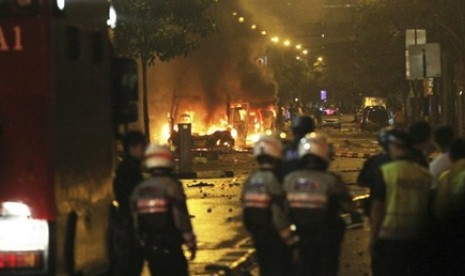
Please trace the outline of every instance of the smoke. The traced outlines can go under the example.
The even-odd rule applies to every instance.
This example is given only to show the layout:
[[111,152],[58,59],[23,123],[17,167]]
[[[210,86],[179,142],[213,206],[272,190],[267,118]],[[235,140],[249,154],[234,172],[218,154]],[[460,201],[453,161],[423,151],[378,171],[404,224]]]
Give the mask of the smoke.
[[[308,22],[308,15],[305,11],[312,10],[310,3],[317,0],[301,0],[289,5],[283,0],[224,0],[218,2],[218,6],[214,12],[219,30],[202,40],[197,51],[187,58],[178,58],[173,61],[165,63],[158,63],[153,67],[149,68],[149,97],[151,124],[155,130],[155,136],[167,121],[167,112],[174,112],[176,122],[183,112],[195,111],[194,126],[200,122],[205,128],[226,116],[226,107],[228,102],[248,102],[254,108],[268,107],[277,103],[277,86],[272,73],[268,67],[259,65],[257,59],[265,56],[266,50],[269,45],[269,36],[264,36],[259,32],[265,28],[269,32],[283,33],[287,29],[297,28],[303,21]],[[243,23],[238,22],[239,15],[245,17]],[[251,30],[251,24],[257,24],[257,30]],[[239,14],[233,17],[233,12]],[[198,132],[206,129],[197,129]]]

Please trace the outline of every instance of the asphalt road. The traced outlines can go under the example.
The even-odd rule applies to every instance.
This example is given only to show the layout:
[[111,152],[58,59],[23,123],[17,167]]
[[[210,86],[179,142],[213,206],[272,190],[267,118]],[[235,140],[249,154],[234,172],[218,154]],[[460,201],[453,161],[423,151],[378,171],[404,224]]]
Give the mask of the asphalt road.
[[[243,183],[249,171],[255,169],[255,163],[250,153],[234,153],[221,155],[217,159],[196,166],[198,170],[206,169],[231,170],[235,172],[235,177],[231,178],[184,180],[185,189],[188,200],[188,207],[198,239],[199,248],[196,260],[190,263],[191,275],[210,275],[204,272],[207,265],[225,263],[224,259],[231,260],[231,264],[249,249],[243,246],[249,238],[241,223],[240,195]],[[369,228],[366,223],[361,227],[347,230],[342,251],[340,265],[340,275],[369,275],[369,257],[367,252]],[[343,130],[336,135],[329,134],[334,137],[337,152],[349,151],[368,152],[372,153],[378,151],[376,143],[372,137],[349,130],[345,136]],[[366,194],[366,191],[353,185],[364,160],[359,158],[336,158],[331,165],[331,169],[342,176],[355,195]],[[346,129],[351,129],[350,123],[345,122]],[[142,275],[149,275],[147,268]],[[251,274],[256,274],[258,270],[254,269]]]

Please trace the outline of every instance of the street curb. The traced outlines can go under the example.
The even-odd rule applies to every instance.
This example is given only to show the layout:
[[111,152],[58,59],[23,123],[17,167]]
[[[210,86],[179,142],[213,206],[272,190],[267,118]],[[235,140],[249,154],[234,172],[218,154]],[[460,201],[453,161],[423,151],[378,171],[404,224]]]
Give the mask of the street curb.
[[205,179],[214,178],[225,178],[234,177],[235,175],[233,171],[226,170],[224,171],[202,171],[196,172],[182,173],[178,173],[177,172],[176,177],[180,179],[194,179],[201,178]]
[[348,152],[343,152],[341,153],[337,153],[336,152],[335,157],[354,158],[360,158],[365,159],[369,158],[375,154],[370,153],[366,153]]

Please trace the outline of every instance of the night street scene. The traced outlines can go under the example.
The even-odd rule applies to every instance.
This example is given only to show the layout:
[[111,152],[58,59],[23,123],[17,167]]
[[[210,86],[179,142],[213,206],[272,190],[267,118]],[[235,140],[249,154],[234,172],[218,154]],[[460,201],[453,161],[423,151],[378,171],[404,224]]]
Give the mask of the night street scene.
[[185,276],[190,275],[261,276],[370,276],[465,275],[465,0],[0,0],[0,276],[51,275],[68,276]]

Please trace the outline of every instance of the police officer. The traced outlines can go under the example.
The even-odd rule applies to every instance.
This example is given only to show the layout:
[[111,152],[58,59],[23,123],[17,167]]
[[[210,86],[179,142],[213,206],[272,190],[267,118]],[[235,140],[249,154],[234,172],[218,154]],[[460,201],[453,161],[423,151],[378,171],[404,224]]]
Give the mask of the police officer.
[[190,252],[191,261],[196,257],[196,237],[193,231],[186,204],[186,197],[181,183],[174,178],[172,174],[175,165],[171,151],[165,147],[153,144],[149,146],[146,152],[146,166],[152,176],[140,184],[135,188],[131,199],[132,203],[133,219],[136,238],[140,245],[143,253],[144,259],[148,261],[149,268],[152,275],[173,275],[177,276],[188,275],[188,268],[187,261],[182,250],[182,245],[186,244]]
[[465,203],[465,140],[460,138],[455,140],[451,143],[449,156],[452,163],[451,168],[442,174],[439,179],[439,184],[437,188],[437,195],[435,203],[435,214],[437,219],[443,220],[448,218],[453,213],[463,208]]
[[303,168],[302,164],[298,154],[298,146],[300,141],[305,135],[314,131],[315,127],[314,121],[311,117],[307,116],[298,116],[293,119],[292,124],[293,140],[286,148],[284,152],[282,168],[282,176],[284,177],[291,172]]
[[134,238],[132,223],[132,218],[129,205],[129,199],[134,188],[143,180],[141,163],[144,158],[144,154],[146,146],[146,139],[143,133],[139,131],[129,131],[123,139],[123,145],[124,153],[122,161],[118,166],[116,170],[116,174],[113,185],[113,189],[116,201],[118,206],[115,212],[111,236],[111,246],[112,274],[125,276],[128,275],[139,275],[143,261],[136,242]]
[[253,152],[259,164],[259,169],[251,174],[245,183],[242,194],[243,202],[243,216],[245,227],[251,234],[256,250],[261,275],[267,276],[274,275],[279,276],[290,275],[292,267],[292,256],[290,246],[294,246],[298,239],[291,229],[291,224],[284,206],[285,195],[276,175],[278,167],[282,154],[282,145],[278,138],[271,136],[262,136],[255,145]]
[[427,169],[417,163],[410,154],[411,140],[407,133],[398,129],[388,135],[388,151],[392,161],[382,166],[381,171],[374,185],[372,194],[373,200],[371,212],[371,238],[372,266],[373,276],[386,275],[398,276],[407,275],[422,275],[420,272],[421,260],[418,248],[422,231],[428,221],[428,213],[430,189],[432,184],[432,178]]
[[300,238],[299,252],[300,258],[297,265],[297,275],[313,275],[330,276],[337,275],[340,248],[345,230],[345,225],[340,216],[341,211],[352,211],[353,203],[347,187],[339,177],[327,171],[331,158],[331,149],[326,136],[318,133],[311,133],[301,140],[298,149],[299,157],[303,159],[304,169],[293,172],[286,177],[284,183],[284,189],[287,194],[287,199],[290,209],[291,218],[296,225],[297,233]]
[[[390,161],[390,158],[387,152],[387,138],[390,133],[395,129],[391,127],[386,127],[379,132],[378,138],[378,142],[382,149],[382,151],[366,160],[359,175],[357,179],[357,183],[360,187],[364,187],[369,188],[371,193],[373,183],[374,183],[382,165]],[[371,196],[367,201],[365,206],[365,212],[368,217],[371,209]]]
[[410,155],[412,159],[425,168],[429,168],[429,162],[426,153],[431,145],[431,141],[432,129],[429,123],[423,121],[419,121],[411,125],[408,130],[408,133],[411,139],[411,144]]

